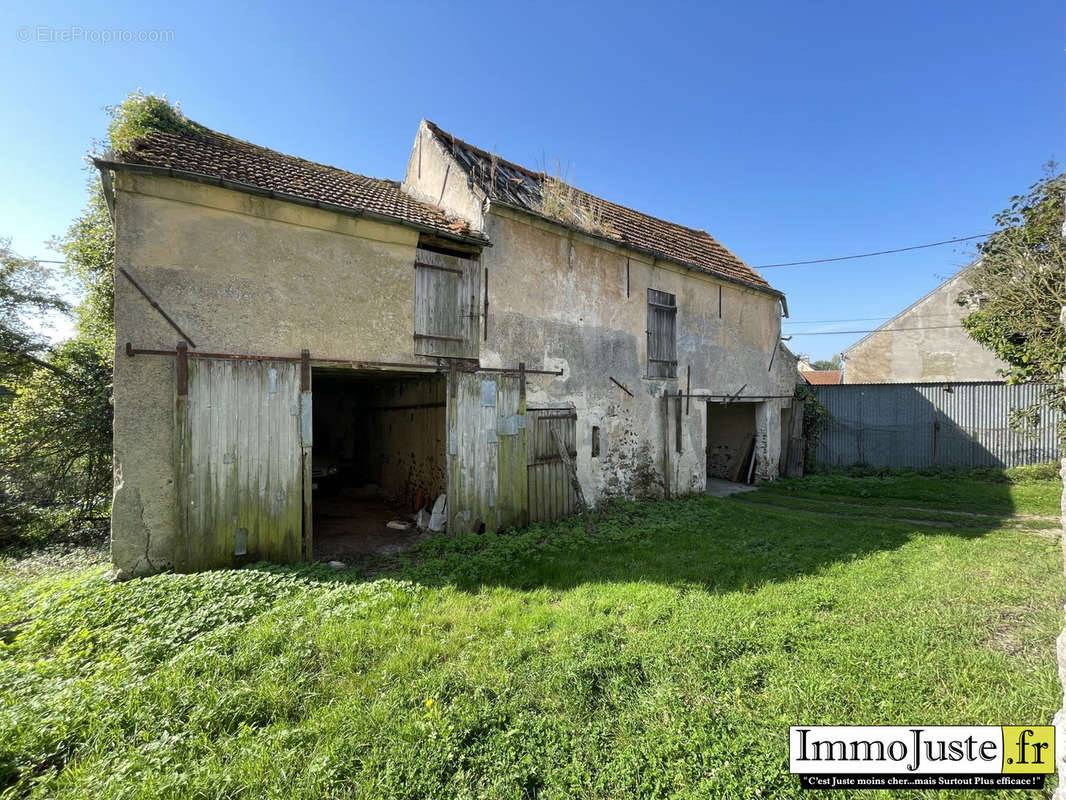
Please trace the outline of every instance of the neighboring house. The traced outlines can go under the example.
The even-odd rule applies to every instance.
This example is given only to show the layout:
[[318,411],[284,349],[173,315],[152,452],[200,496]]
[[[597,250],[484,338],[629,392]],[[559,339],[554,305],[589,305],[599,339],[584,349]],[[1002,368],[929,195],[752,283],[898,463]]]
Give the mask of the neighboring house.
[[798,357],[796,364],[799,378],[808,385],[833,385],[842,383],[842,370],[819,370],[811,366],[809,356],[803,355]]
[[402,185],[297,159],[209,131],[149,134],[127,151],[96,161],[111,200],[116,233],[115,485],[111,557],[122,575],[238,564],[259,558],[291,562],[331,552],[329,538],[348,517],[415,511],[447,495],[441,511],[449,532],[488,530],[556,517],[614,496],[665,496],[702,490],[708,476],[774,478],[778,473],[782,434],[796,380],[795,361],[779,343],[784,296],[709,234],[632,211],[490,155],[422,121]]
[[850,347],[843,351],[844,383],[889,383],[1003,381],[1000,371],[1008,366],[989,350],[972,339],[960,323],[970,310],[956,301],[970,285],[966,277],[972,265],[961,271]]
[[809,385],[835,385],[843,383],[842,371],[838,370],[813,370],[799,370],[800,377]]

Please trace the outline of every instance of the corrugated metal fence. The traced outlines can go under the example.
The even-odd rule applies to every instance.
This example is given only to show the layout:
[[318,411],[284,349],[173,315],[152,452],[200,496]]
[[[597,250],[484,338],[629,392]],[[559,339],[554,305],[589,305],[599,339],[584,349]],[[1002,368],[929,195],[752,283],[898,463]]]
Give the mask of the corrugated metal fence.
[[867,384],[812,386],[829,413],[829,420],[815,454],[816,462],[831,466],[847,466],[858,463],[887,467],[1008,467],[1057,460],[1059,450],[1057,442],[1058,412],[1042,408],[1034,435],[1011,428],[1009,412],[1039,402],[1047,387],[1032,384],[1012,385],[986,383],[924,384]]

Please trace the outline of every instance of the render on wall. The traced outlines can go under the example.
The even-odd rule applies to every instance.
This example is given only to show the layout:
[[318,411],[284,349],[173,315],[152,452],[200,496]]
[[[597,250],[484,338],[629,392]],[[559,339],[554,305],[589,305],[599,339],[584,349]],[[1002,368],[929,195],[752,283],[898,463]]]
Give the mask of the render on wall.
[[[782,307],[780,296],[651,255],[513,206],[490,196],[455,157],[455,149],[443,143],[424,122],[415,138],[403,187],[415,197],[441,203],[446,212],[473,215],[493,244],[481,253],[487,289],[488,316],[481,345],[481,364],[494,367],[527,360],[529,366],[562,371],[559,377],[533,376],[528,380],[527,408],[566,406],[576,409],[576,466],[581,483],[592,503],[616,496],[659,496],[701,491],[707,478],[706,401],[687,397],[678,402],[677,393],[750,398],[756,426],[756,475],[769,480],[778,474],[781,409],[790,405],[795,383],[795,359],[778,354]],[[667,296],[676,302],[676,369],[671,377],[655,371],[649,361],[649,300]]]
[[967,267],[844,351],[844,383],[884,383],[996,381],[1002,380],[1001,370],[1008,366],[989,350],[971,338],[961,324],[970,309],[957,302],[960,294],[970,286],[967,277]]
[[[419,233],[403,227],[349,217],[182,180],[118,173],[116,177],[116,268],[125,268],[194,338],[201,351],[297,355],[306,347],[316,356],[413,361],[413,269]],[[115,485],[112,518],[112,560],[122,577],[172,568],[178,529],[174,442],[175,362],[166,356],[126,356],[123,345],[173,351],[178,335],[127,279],[116,276],[115,303],[114,453]],[[374,281],[352,281],[352,274],[374,274]]]

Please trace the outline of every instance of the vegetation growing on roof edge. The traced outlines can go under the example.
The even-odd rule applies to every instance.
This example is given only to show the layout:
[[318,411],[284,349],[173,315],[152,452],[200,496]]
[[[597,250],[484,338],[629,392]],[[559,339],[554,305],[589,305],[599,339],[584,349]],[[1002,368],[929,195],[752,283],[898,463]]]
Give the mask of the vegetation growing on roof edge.
[[602,209],[594,207],[589,201],[580,198],[576,189],[568,183],[562,173],[561,163],[557,162],[555,175],[542,174],[540,189],[541,196],[538,211],[545,216],[556,220],[569,227],[574,227],[585,232],[600,236],[609,237],[616,234],[610,224],[603,218]]
[[133,142],[153,131],[177,134],[203,134],[207,129],[187,118],[181,111],[179,103],[171,103],[165,95],[159,96],[139,90],[129,94],[121,104],[106,108],[112,118],[108,128],[108,140],[113,153],[121,153],[131,149]]

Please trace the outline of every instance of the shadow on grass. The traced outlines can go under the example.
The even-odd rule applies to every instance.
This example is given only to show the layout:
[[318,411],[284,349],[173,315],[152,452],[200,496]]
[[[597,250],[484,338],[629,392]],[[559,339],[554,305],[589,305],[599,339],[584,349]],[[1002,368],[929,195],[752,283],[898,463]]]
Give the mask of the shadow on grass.
[[414,550],[392,559],[364,562],[348,570],[334,571],[324,564],[294,568],[315,580],[350,582],[389,576],[430,586],[452,586],[469,591],[498,586],[527,590],[539,588],[568,589],[587,583],[642,581],[697,585],[714,592],[753,591],[763,585],[818,573],[837,563],[853,561],[876,552],[898,549],[918,535],[945,535],[973,539],[1002,526],[1012,506],[1007,484],[989,483],[982,487],[987,505],[999,511],[948,523],[931,511],[929,521],[893,519],[879,515],[888,508],[844,509],[838,514],[695,496],[668,501],[616,502],[601,511],[520,530],[478,535],[442,536],[421,542]]

